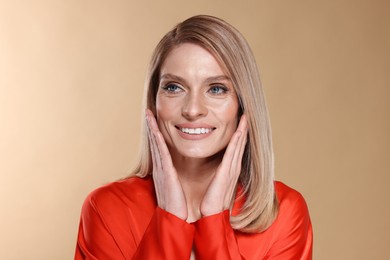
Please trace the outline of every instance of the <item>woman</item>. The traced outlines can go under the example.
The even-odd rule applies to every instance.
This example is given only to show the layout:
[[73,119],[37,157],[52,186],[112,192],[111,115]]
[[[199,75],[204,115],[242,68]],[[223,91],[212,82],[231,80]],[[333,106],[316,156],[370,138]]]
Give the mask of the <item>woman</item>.
[[300,194],[282,183],[274,181],[273,154],[268,113],[254,57],[246,41],[237,30],[223,20],[209,16],[194,16],[179,24],[166,34],[155,49],[146,81],[146,104],[144,137],[139,165],[129,178],[101,187],[90,194],[83,205],[75,259],[282,259],[311,259],[312,249],[312,232],[310,218],[305,201]]

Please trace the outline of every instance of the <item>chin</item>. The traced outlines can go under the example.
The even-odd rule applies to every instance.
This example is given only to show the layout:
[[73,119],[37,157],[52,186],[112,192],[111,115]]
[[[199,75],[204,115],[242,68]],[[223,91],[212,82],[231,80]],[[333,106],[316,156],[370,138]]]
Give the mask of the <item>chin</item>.
[[222,150],[223,152],[224,150],[224,148],[217,150],[211,150],[209,145],[207,148],[195,148],[193,147],[189,149],[178,149],[177,151],[179,155],[187,158],[202,159],[210,158],[220,154]]

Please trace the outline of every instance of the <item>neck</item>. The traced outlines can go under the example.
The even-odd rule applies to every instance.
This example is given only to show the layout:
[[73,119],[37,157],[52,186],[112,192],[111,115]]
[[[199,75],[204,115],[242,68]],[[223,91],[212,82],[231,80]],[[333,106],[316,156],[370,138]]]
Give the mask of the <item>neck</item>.
[[189,222],[195,221],[201,217],[200,210],[200,205],[209,185],[213,178],[215,174],[216,170],[220,163],[222,159],[223,153],[221,153],[208,158],[191,158],[179,156],[172,156],[174,165],[178,174],[179,179],[181,183],[187,202],[188,214],[189,216],[187,220]]

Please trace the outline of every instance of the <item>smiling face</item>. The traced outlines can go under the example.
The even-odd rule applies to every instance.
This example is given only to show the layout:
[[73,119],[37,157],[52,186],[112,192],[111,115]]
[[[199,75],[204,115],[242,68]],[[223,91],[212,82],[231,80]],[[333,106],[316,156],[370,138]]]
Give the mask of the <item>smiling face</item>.
[[180,156],[192,158],[207,158],[216,154],[226,147],[237,127],[239,106],[237,97],[232,83],[213,55],[203,48],[195,44],[189,43],[184,43],[175,48],[169,53],[161,67],[159,84],[156,99],[157,123],[173,157]]

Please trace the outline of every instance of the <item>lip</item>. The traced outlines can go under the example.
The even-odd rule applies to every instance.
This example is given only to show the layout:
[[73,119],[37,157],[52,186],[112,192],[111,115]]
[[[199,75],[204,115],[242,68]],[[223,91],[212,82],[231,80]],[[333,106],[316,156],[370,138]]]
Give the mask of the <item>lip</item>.
[[[189,140],[200,140],[204,139],[208,137],[213,133],[216,128],[210,125],[206,124],[199,124],[189,123],[185,123],[183,124],[179,124],[175,125],[175,127],[178,132],[179,136],[180,136],[184,139]],[[193,128],[191,129],[198,128],[203,128],[210,129],[212,130],[207,133],[193,134],[191,134],[183,132],[180,129],[183,128]]]

